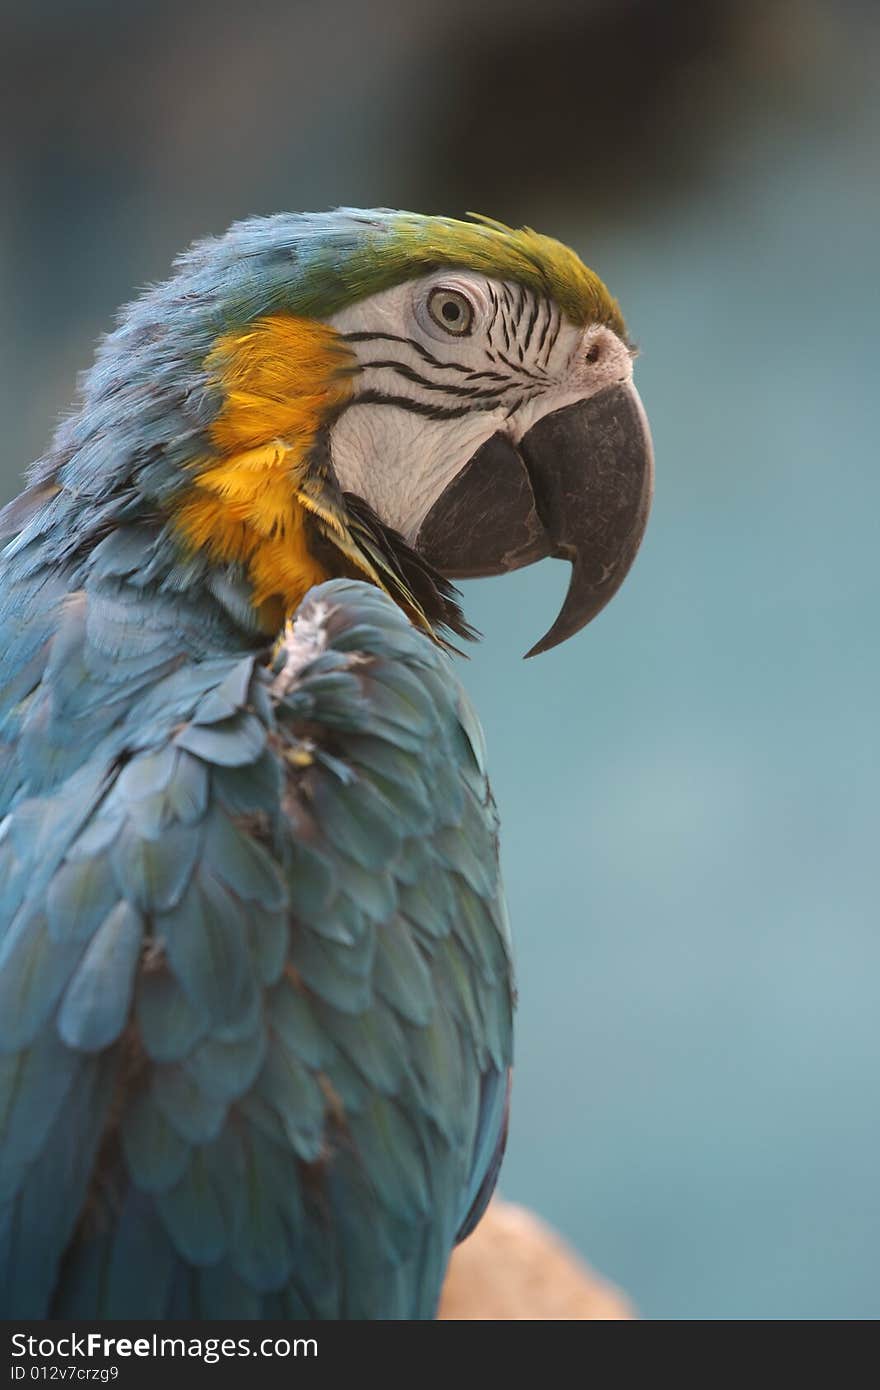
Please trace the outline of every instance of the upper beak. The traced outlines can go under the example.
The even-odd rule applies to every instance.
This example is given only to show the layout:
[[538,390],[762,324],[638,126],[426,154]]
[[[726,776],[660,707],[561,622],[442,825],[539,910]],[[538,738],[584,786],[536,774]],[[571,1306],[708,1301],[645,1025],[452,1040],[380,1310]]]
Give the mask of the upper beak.
[[416,549],[444,575],[454,579],[501,574],[549,556],[570,560],[573,570],[564,604],[551,629],[526,655],[542,653],[575,634],[597,615],[618,589],[634,560],[646,526],[653,490],[653,454],[649,428],[639,396],[631,383],[617,385],[541,418],[517,444],[497,433],[484,444],[439,497],[423,521],[415,541]]

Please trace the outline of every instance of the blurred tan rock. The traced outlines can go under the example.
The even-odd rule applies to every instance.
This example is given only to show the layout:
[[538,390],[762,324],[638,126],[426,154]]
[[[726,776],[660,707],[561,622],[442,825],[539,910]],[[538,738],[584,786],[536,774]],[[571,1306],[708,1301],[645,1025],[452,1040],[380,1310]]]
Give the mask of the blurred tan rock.
[[474,1234],[454,1251],[438,1314],[439,1319],[454,1320],[630,1320],[636,1315],[624,1295],[591,1271],[554,1232],[529,1211],[516,1205],[495,1199]]

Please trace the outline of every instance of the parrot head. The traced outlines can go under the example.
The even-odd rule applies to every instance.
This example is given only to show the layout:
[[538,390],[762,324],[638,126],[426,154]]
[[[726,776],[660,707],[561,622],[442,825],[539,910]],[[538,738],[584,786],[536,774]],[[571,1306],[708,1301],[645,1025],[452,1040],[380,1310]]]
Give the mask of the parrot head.
[[562,612],[529,656],[562,642],[589,622],[615,593],[634,559],[647,519],[653,485],[650,433],[632,379],[633,357],[617,302],[572,251],[550,238],[483,219],[467,222],[389,211],[340,211],[247,220],[218,239],[199,243],[177,262],[176,274],[127,309],[83,382],[81,409],[62,426],[49,460],[52,485],[90,505],[96,537],[107,532],[108,519],[161,519],[163,544],[182,575],[227,573],[244,585],[256,628],[278,631],[312,585],[334,575],[355,575],[380,586],[437,639],[444,628],[470,636],[450,580],[501,574],[550,556],[569,560],[573,570]]

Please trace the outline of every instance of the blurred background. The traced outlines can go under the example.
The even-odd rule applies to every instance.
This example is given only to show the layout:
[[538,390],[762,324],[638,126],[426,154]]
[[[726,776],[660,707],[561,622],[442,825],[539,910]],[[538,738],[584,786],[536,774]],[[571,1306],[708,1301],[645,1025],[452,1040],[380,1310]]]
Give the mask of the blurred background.
[[658,473],[655,511],[640,559],[617,600],[579,639],[524,666],[519,659],[556,613],[568,569],[554,564],[466,587],[468,614],[486,635],[463,674],[485,724],[504,826],[507,885],[518,948],[520,1004],[513,1128],[502,1188],[546,1216],[652,1319],[875,1318],[880,1314],[878,795],[878,375],[875,350],[880,219],[880,10],[863,0],[480,0],[217,1],[209,6],[130,0],[6,0],[0,7],[0,335],[1,501],[15,493],[22,470],[41,450],[118,304],[166,273],[177,250],[245,214],[352,204],[460,214],[471,208],[568,239],[619,295],[642,356],[636,375],[654,428]]

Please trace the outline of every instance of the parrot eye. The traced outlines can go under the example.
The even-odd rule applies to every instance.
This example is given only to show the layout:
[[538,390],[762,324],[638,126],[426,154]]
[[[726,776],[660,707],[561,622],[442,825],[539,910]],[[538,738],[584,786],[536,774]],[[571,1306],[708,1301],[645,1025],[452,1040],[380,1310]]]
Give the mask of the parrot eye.
[[435,324],[446,332],[457,337],[467,336],[472,332],[475,316],[474,307],[465,294],[455,289],[440,287],[433,289],[427,299],[427,309]]

